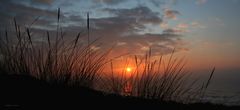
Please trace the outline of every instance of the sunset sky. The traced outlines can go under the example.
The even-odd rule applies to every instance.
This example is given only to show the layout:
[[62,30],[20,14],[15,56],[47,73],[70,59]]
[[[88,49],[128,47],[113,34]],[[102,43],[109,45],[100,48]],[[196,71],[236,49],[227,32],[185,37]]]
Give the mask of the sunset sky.
[[90,31],[91,41],[99,37],[102,44],[99,48],[97,45],[94,49],[105,49],[115,45],[113,52],[114,55],[120,55],[126,53],[141,55],[148,51],[150,46],[154,56],[167,55],[175,48],[177,56],[185,56],[188,62],[188,66],[193,70],[200,70],[209,69],[215,66],[220,70],[231,70],[236,73],[240,73],[240,36],[239,23],[240,17],[240,0],[1,0],[0,5],[0,29],[2,33],[7,28],[11,28],[10,24],[14,16],[21,26],[29,26],[35,19],[39,17],[38,21],[32,26],[36,36],[43,36],[42,31],[48,30],[53,33],[56,28],[57,9],[61,7],[61,25],[66,32],[67,37],[75,36],[80,30],[86,30],[86,16],[88,11],[90,14]]

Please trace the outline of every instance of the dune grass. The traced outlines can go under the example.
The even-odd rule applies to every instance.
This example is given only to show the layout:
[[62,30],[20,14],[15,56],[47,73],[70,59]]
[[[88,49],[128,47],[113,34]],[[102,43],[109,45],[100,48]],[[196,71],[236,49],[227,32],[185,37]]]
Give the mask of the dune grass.
[[[184,58],[174,58],[174,49],[169,58],[164,58],[165,56],[161,56],[157,59],[153,59],[153,56],[151,56],[151,50],[143,57],[134,56],[133,58],[135,62],[134,67],[136,68],[132,71],[131,76],[127,75],[126,70],[124,70],[120,73],[114,72],[113,63],[111,61],[111,68],[112,70],[111,75],[107,75],[108,80],[105,80],[104,87],[108,91],[116,94],[120,94],[129,96],[133,96],[150,99],[156,99],[162,101],[175,101],[182,102],[186,103],[191,101],[192,102],[196,100],[201,96],[197,93],[193,94],[189,94],[197,91],[197,87],[195,87],[196,80],[191,80],[191,73],[185,69],[185,62]],[[124,69],[129,65],[126,63]]]
[[[38,79],[46,81],[50,83],[54,83],[71,86],[84,86],[92,88],[96,85],[102,90],[116,94],[152,99],[156,99],[162,101],[177,101],[185,103],[189,102],[204,96],[204,92],[209,85],[215,69],[214,68],[207,83],[203,88],[197,89],[193,87],[196,81],[189,82],[186,80],[191,79],[189,72],[185,70],[185,63],[184,58],[174,58],[174,50],[168,59],[165,59],[164,56],[160,56],[158,60],[152,59],[151,50],[143,57],[134,56],[135,68],[131,76],[126,76],[126,71],[123,71],[119,77],[113,70],[113,62],[110,61],[112,72],[106,77],[102,77],[102,71],[107,63],[109,63],[107,56],[110,50],[103,52],[99,50],[93,50],[91,47],[97,43],[97,40],[91,42],[89,38],[90,23],[89,14],[87,16],[87,44],[79,43],[81,39],[81,35],[85,32],[79,32],[73,39],[66,39],[61,29],[60,20],[60,9],[58,9],[58,13],[56,31],[55,33],[46,32],[40,44],[35,41],[33,32],[31,26],[22,28],[17,24],[17,20],[14,18],[15,35],[11,37],[6,29],[4,36],[1,34],[0,47],[1,58],[0,63],[0,70],[1,74],[21,74],[34,76]],[[197,90],[194,95],[190,93]],[[127,66],[127,62],[125,66]]]
[[184,103],[202,102],[202,100],[213,76],[215,70],[215,66],[212,70],[209,77],[206,82],[201,85],[197,84],[198,80],[192,77],[192,73],[187,70],[185,66],[186,62],[184,57],[180,58],[174,56],[175,50],[174,48],[172,52],[168,57],[165,55],[158,56],[158,58],[152,56],[151,49],[143,56],[138,56],[134,55],[132,58],[134,62],[134,70],[129,74],[126,69],[129,65],[129,61],[122,61],[124,64],[123,68],[121,72],[115,71],[114,64],[113,60],[110,65],[111,69],[111,72],[106,74],[105,80],[103,80],[103,85],[104,90],[106,90],[111,93],[118,94],[126,96],[130,96],[139,97],[147,99],[152,99],[162,101],[174,101]]
[[[41,80],[45,80],[51,83],[58,83],[76,85],[85,86],[89,87],[93,86],[93,82],[98,79],[101,71],[105,63],[108,52],[101,52],[90,48],[94,45],[96,45],[96,41],[89,42],[89,34],[88,35],[88,44],[79,43],[81,39],[81,35],[85,32],[79,32],[76,36],[71,39],[64,39],[64,35],[59,24],[60,20],[60,9],[58,9],[58,15],[56,33],[51,33],[46,30],[46,36],[42,37],[41,44],[34,40],[34,32],[31,31],[31,27],[20,27],[17,23],[16,19],[14,17],[15,36],[9,36],[8,31],[6,31],[4,36],[1,36],[1,40],[0,47],[1,58],[0,63],[1,73],[16,74],[32,75]],[[89,30],[89,25],[87,29],[89,33]]]

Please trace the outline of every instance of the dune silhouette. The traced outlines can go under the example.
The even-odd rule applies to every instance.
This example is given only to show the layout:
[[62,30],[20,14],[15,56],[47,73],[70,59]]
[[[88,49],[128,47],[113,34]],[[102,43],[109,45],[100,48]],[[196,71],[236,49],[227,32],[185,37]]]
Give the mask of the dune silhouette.
[[219,105],[207,103],[201,103],[185,104],[168,101],[162,101],[132,97],[126,97],[114,94],[106,93],[94,90],[84,87],[74,87],[58,84],[51,84],[41,80],[39,80],[33,77],[24,75],[0,75],[0,83],[1,91],[0,98],[2,107],[6,109],[16,108],[19,109],[38,109],[61,108],[75,108],[84,109],[86,106],[86,109],[135,109],[163,109],[161,108],[168,109],[181,109],[188,110],[186,109],[203,110],[201,109],[208,110],[212,110],[239,109],[239,106],[229,106]]

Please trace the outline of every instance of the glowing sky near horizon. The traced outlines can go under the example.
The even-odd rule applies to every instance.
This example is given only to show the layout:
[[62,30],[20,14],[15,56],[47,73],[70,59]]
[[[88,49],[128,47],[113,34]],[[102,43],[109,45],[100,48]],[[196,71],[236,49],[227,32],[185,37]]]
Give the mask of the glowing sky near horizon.
[[153,55],[157,56],[163,54],[168,54],[175,48],[178,56],[186,56],[190,68],[198,70],[201,69],[208,69],[214,66],[217,68],[239,70],[240,66],[240,27],[240,12],[240,0],[1,0],[0,5],[0,19],[1,31],[4,31],[13,17],[16,17],[18,23],[24,26],[29,24],[29,22],[40,16],[39,20],[33,27],[37,33],[43,31],[48,30],[52,31],[56,25],[57,8],[61,8],[61,25],[66,32],[68,32],[67,36],[73,36],[80,30],[86,28],[86,13],[90,12],[91,38],[93,40],[99,37],[101,37],[102,47],[95,47],[95,49],[104,49],[113,45],[116,45],[112,53],[118,55],[128,53],[140,55],[152,48]]

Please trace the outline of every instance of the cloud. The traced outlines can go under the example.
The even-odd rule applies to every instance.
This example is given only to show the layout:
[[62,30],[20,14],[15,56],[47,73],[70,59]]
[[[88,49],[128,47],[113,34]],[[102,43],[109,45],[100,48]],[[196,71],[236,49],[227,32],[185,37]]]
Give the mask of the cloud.
[[108,33],[109,36],[116,36],[120,37],[129,36],[136,33],[144,31],[147,27],[145,26],[146,24],[159,25],[162,21],[162,20],[158,15],[158,13],[156,13],[152,12],[149,8],[140,6],[135,8],[129,9],[104,9],[104,11],[105,11],[114,15],[115,16],[110,17],[98,18],[92,18],[91,20],[93,24],[93,27],[97,33],[99,30],[99,34],[97,35],[101,35],[104,33]]
[[[152,33],[144,33],[144,31],[149,27],[146,27],[146,24],[156,25],[160,26],[159,25],[163,23],[163,21],[159,13],[154,12],[150,9],[147,7],[142,6],[138,6],[138,7],[127,9],[115,9],[105,8],[104,11],[112,15],[109,17],[97,18],[93,18],[89,20],[93,23],[92,30],[92,36],[97,36],[102,37],[100,41],[104,44],[112,45],[116,44],[116,48],[112,51],[116,51],[116,53],[121,54],[119,53],[125,54],[123,53],[133,52],[133,54],[141,54],[145,53],[151,46],[152,51],[154,55],[164,54],[168,54],[169,53],[176,47],[181,47],[180,43],[178,43],[183,41],[181,40],[182,34],[181,36],[182,31],[181,30],[167,29],[163,31],[163,33],[154,34]],[[162,43],[163,44],[164,41],[164,45],[159,45]]]
[[181,34],[187,31],[183,29],[173,28],[169,28],[165,30],[163,30],[163,33],[168,34]]
[[165,2],[158,0],[150,0],[150,1],[154,6],[159,7],[160,7],[160,6],[165,4]]
[[177,26],[172,29],[173,30],[176,32],[178,32],[182,34],[185,33],[189,32],[195,29],[203,29],[207,27],[203,25],[196,21],[194,21],[190,23],[180,23],[177,25],[175,25]]
[[203,25],[196,21],[193,21],[191,24],[192,27],[195,28],[205,28],[207,27]]
[[57,11],[51,11],[37,8],[29,6],[26,6],[26,5],[13,2],[8,1],[10,2],[5,2],[1,4],[0,5],[0,10],[6,13],[0,13],[1,17],[4,17],[1,19],[1,23],[6,23],[13,20],[14,16],[16,18],[19,25],[24,25],[29,24],[33,21],[38,17],[41,17],[41,19],[39,19],[39,22],[44,23],[41,25],[46,25],[50,23],[50,21],[57,17]]
[[177,19],[177,15],[180,15],[180,12],[176,10],[166,9],[164,11],[164,16],[169,19],[173,19],[176,20]]
[[182,33],[186,32],[189,32],[190,30],[189,29],[193,27],[190,27],[190,25],[186,23],[179,23],[175,28],[175,30],[179,30],[177,31]]
[[142,23],[146,23],[157,24],[162,22],[162,19],[157,15],[160,14],[156,12],[152,12],[152,10],[147,7],[143,6],[138,6],[138,7],[130,9],[106,9],[104,10],[115,15],[118,17],[128,19],[132,19],[136,20],[136,22]]
[[[167,30],[157,33],[146,33],[147,28],[148,29],[147,25],[154,25],[158,26],[163,23],[160,13],[152,11],[149,7],[143,6],[139,6],[132,8],[104,8],[103,12],[109,15],[105,17],[92,17],[90,13],[90,39],[92,40],[100,37],[100,41],[103,45],[101,47],[97,46],[90,47],[94,50],[105,49],[115,45],[117,46],[113,50],[116,55],[115,56],[126,53],[139,54],[143,54],[151,47],[153,55],[166,54],[170,53],[174,47],[178,46],[180,47],[179,42],[182,42],[180,33],[176,30]],[[7,13],[0,13],[1,17],[1,23],[8,20],[13,17],[16,17],[18,23],[23,24],[33,21],[35,17],[40,16],[40,18],[34,26],[32,30],[37,33],[34,35],[42,36],[44,31],[51,29],[49,28],[56,29],[57,10],[55,11],[46,10],[21,4],[10,2],[5,2],[8,4],[1,5],[0,9]],[[76,33],[87,28],[83,27],[86,25],[86,18],[79,15],[70,15],[65,16],[63,12],[61,23],[61,28],[67,32],[67,37],[75,36]],[[86,41],[87,37],[83,35],[83,41]],[[54,30],[50,30],[50,34],[55,33]],[[111,2],[105,0],[101,2]],[[172,12],[175,14],[177,12]]]
[[55,1],[53,0],[32,0],[32,2],[37,3],[43,4],[50,5]]
[[162,22],[160,25],[160,27],[164,29],[168,29],[169,27],[168,23],[166,22]]
[[127,1],[125,0],[92,0],[93,2],[98,3],[103,3],[109,5],[116,5],[120,3]]
[[116,49],[112,50],[119,54],[124,54],[124,52],[127,53],[127,52],[132,54],[143,55],[151,48],[153,57],[154,56],[157,55],[162,55],[171,53],[174,48],[179,46],[180,43],[178,43],[183,41],[179,38],[182,36],[175,34],[165,34],[167,33],[161,34],[156,34],[147,33],[140,35],[139,34],[128,36],[130,37],[122,37],[118,39],[119,41],[124,42],[124,45],[118,46]]
[[177,28],[184,29],[188,29],[189,27],[189,25],[185,23],[181,23],[177,25]]

